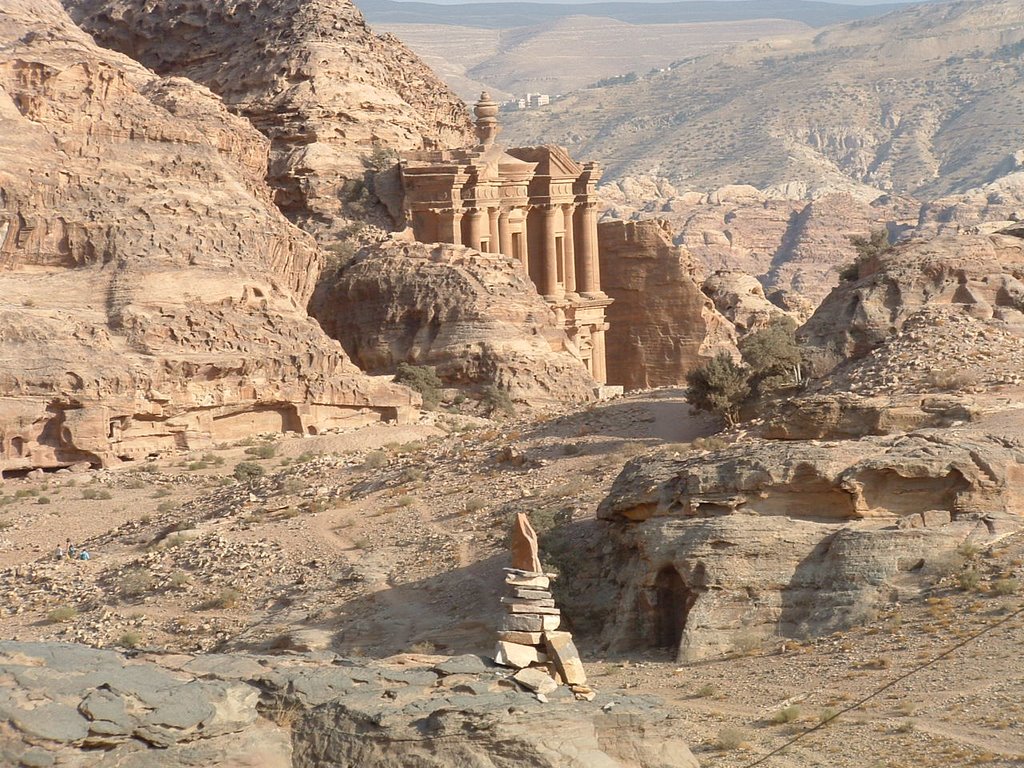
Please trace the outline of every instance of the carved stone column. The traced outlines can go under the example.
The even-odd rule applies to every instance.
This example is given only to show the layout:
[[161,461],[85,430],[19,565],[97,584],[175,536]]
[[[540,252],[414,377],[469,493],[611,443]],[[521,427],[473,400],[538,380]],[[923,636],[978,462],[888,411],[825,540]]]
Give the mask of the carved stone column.
[[543,208],[543,229],[541,242],[542,250],[540,263],[541,267],[541,283],[538,287],[541,294],[546,297],[555,298],[559,296],[556,241],[556,217],[561,215],[560,207],[548,205]]
[[598,326],[592,332],[592,375],[595,381],[601,384],[607,384],[607,378],[605,334],[605,329]]
[[465,245],[478,250],[482,250],[482,242],[484,234],[485,220],[484,212],[478,208],[472,208],[468,213],[468,237]]
[[498,217],[498,229],[499,251],[510,259],[516,257],[513,251],[512,236],[509,221],[510,212],[506,210],[500,210]]
[[438,236],[439,242],[453,243],[457,245],[462,244],[462,230],[461,226],[462,216],[461,212],[453,210],[442,211],[438,215]]
[[593,203],[583,203],[577,207],[576,217],[579,225],[578,229],[579,239],[576,245],[576,281],[578,290],[585,295],[595,293],[598,289],[597,276],[595,272],[597,242],[596,233],[596,216]]
[[488,252],[492,253],[496,253],[500,251],[499,234],[499,208],[488,208],[488,240],[489,238]]
[[564,285],[566,294],[575,295],[577,290],[575,262],[574,223],[573,218],[575,205],[569,204],[562,207],[564,226],[564,262],[565,280]]

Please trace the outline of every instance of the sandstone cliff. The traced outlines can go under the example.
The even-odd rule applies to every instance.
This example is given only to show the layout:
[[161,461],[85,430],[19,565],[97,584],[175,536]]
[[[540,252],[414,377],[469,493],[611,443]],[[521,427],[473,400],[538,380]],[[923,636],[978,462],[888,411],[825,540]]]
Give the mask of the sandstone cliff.
[[523,269],[499,254],[485,254],[461,246],[390,242],[366,251],[324,278],[311,307],[330,336],[340,339],[355,361],[367,371],[385,371],[402,362],[434,366],[441,378],[452,385],[474,388],[492,384],[506,390],[514,400],[525,403],[582,402],[592,399],[595,383],[556,320],[551,308],[541,299]]
[[260,431],[321,429],[366,410],[373,418],[411,403],[411,392],[363,377],[336,343],[327,338],[303,310],[324,259],[311,238],[289,224],[273,206],[263,182],[267,142],[243,120],[231,115],[210,91],[181,78],[162,78],[118,54],[103,50],[74,26],[55,0],[10,0],[0,21],[0,342],[0,469],[61,465],[82,461],[98,464]]
[[460,100],[418,59],[393,36],[378,37],[368,29],[359,10],[349,0],[193,0],[184,4],[167,0],[66,0],[65,5],[77,22],[102,44],[121,51],[161,74],[179,74],[212,88],[232,111],[244,117],[272,141],[268,179],[280,209],[303,228],[314,233],[336,232],[352,214],[345,204],[363,205],[366,200],[364,175],[381,161],[374,156],[382,150],[405,150],[463,145],[471,134],[466,110]]
[[687,252],[673,245],[664,226],[655,221],[631,222],[612,221],[598,225],[603,290],[615,300],[608,310],[608,321],[612,329],[607,336],[608,383],[632,389],[677,385],[685,382],[686,374],[722,351],[737,355],[733,325],[717,312],[711,300],[701,292],[699,270]]
[[657,455],[636,459],[626,466],[597,513],[607,523],[613,562],[602,562],[602,571],[615,574],[617,601],[602,637],[613,650],[666,645],[676,649],[680,659],[694,659],[755,646],[771,639],[819,635],[851,626],[888,601],[894,588],[919,589],[920,573],[943,567],[950,553],[965,537],[982,543],[1020,527],[1021,501],[1016,487],[1024,476],[1024,446],[1020,440],[967,431],[926,430],[906,435],[836,443],[758,442],[691,457]]

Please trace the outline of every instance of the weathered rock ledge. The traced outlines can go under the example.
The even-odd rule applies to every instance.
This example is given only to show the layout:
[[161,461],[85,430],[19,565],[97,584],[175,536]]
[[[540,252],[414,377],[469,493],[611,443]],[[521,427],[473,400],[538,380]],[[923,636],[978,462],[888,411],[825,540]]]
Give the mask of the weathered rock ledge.
[[[1022,504],[1017,489],[1024,476],[1024,445],[1012,439],[962,430],[924,430],[910,434],[837,442],[753,442],[698,456],[656,455],[629,462],[598,511],[609,539],[601,571],[615,574],[616,598],[601,640],[613,650],[659,646],[676,648],[680,659],[697,659],[787,637],[801,637],[844,629],[875,610],[901,588],[920,589],[919,571],[939,562],[967,537],[983,544],[1019,527]],[[574,606],[577,611],[595,610],[598,606]]]
[[181,655],[123,654],[76,645],[0,641],[0,763],[21,768],[60,765],[148,768],[192,765],[273,768],[312,768],[353,764],[365,768],[399,768],[415,764],[442,768],[484,764],[508,768],[694,768],[697,762],[652,699],[600,694],[594,702],[578,702],[566,691],[543,704],[479,657],[402,657],[365,666],[330,654],[312,656]]

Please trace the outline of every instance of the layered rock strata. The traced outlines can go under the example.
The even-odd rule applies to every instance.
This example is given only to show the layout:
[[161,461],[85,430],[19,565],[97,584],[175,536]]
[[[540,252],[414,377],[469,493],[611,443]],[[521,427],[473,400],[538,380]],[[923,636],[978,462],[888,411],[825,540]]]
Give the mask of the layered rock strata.
[[353,204],[359,207],[366,201],[364,175],[389,160],[376,157],[384,150],[400,151],[465,145],[472,134],[464,104],[414,55],[393,35],[377,36],[368,29],[359,10],[349,0],[192,0],[184,3],[167,0],[66,0],[65,5],[78,23],[104,45],[127,54],[161,74],[183,75],[214,90],[232,111],[243,116],[272,141],[268,179],[280,209],[307,230],[318,234],[336,232],[349,221]]
[[365,768],[423,765],[453,768],[470,765],[528,765],[542,768],[625,768],[640,765],[656,768],[696,768],[697,763],[684,742],[673,732],[665,714],[648,701],[607,694],[592,703],[576,701],[566,689],[543,705],[477,657],[406,657],[364,666],[329,654],[283,658],[239,655],[177,656],[134,654],[132,659],[114,652],[67,644],[1,642],[0,653],[0,711],[5,721],[5,738],[0,741],[0,762],[7,766],[146,766],[225,765],[258,768],[310,768],[328,765],[356,765]]
[[0,310],[0,470],[107,463],[170,448],[192,448],[263,431],[324,429],[350,420],[393,416],[415,401],[410,391],[363,376],[336,344],[303,311],[324,258],[310,237],[289,224],[274,207],[263,181],[267,142],[244,121],[231,115],[210,91],[181,78],[161,78],[121,55],[100,49],[72,23],[55,0],[10,0],[0,22]]
[[364,251],[325,279],[311,306],[329,335],[339,339],[360,366],[369,371],[388,371],[401,362],[434,366],[440,378],[452,385],[474,388],[495,385],[506,391],[512,399],[523,403],[584,402],[592,399],[596,385],[564,331],[559,329],[553,311],[538,294],[521,266],[499,254],[485,254],[465,247],[443,244],[402,243],[394,240]]
[[720,314],[700,288],[701,272],[687,251],[673,245],[666,226],[656,221],[629,222],[611,221],[598,226],[602,288],[614,301],[608,309],[608,320],[612,329],[607,338],[608,382],[629,389],[676,385],[684,382],[687,373],[721,352],[737,355],[736,336],[732,323]]
[[[944,568],[950,552],[967,538],[981,544],[1019,528],[1023,504],[1017,487],[1024,476],[1024,445],[1012,439],[964,431],[926,430],[901,436],[834,443],[802,442],[740,444],[711,454],[688,457],[666,455],[638,458],[628,464],[599,508],[614,555],[599,565],[603,572],[615,574],[616,595],[601,639],[613,650],[659,646],[672,648],[683,661],[736,651],[746,651],[789,637],[806,637],[848,628],[904,589],[920,588],[920,574]],[[588,611],[598,607],[578,605],[573,610]]]
[[805,198],[806,189],[799,187],[762,190],[748,185],[731,185],[708,192],[680,191],[663,179],[647,177],[631,177],[601,187],[601,197],[610,215],[625,219],[655,217],[668,223],[675,243],[683,246],[706,271],[737,270],[759,279],[769,295],[780,290],[798,295],[809,302],[807,316],[837,282],[839,272],[857,257],[849,236],[863,236],[876,229],[888,229],[894,238],[916,226],[920,205],[911,199],[884,195],[870,202],[845,194],[827,194],[810,201]]

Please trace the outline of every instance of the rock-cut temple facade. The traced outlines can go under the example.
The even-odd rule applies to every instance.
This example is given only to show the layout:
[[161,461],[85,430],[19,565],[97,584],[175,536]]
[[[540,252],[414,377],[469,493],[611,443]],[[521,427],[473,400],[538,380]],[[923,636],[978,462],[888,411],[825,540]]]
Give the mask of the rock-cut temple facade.
[[599,267],[595,191],[600,172],[596,163],[576,163],[561,146],[543,146],[505,149],[496,144],[498,105],[484,93],[475,107],[478,146],[463,149],[424,151],[403,155],[400,169],[404,191],[405,216],[417,241],[462,244],[487,253],[500,253],[521,263],[540,293],[554,309],[558,322],[578,350],[597,383],[606,384],[605,334],[608,329],[604,314],[612,300],[602,291]]

